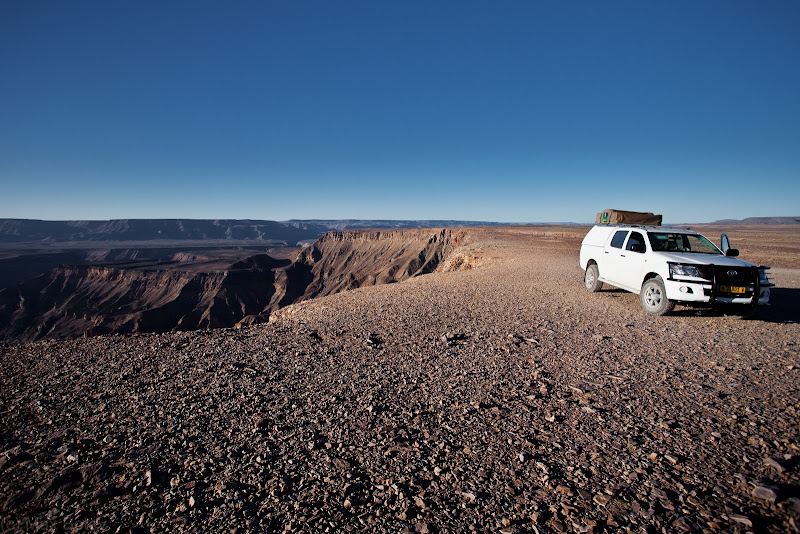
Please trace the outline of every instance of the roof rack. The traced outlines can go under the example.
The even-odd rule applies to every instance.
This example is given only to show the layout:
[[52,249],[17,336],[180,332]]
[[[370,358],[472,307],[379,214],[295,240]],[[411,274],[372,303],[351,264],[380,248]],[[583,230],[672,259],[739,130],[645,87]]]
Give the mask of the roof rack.
[[626,227],[649,228],[663,228],[659,225],[650,225],[635,223],[596,223],[597,226],[618,227]]
[[695,231],[690,229],[673,227],[668,227],[661,225],[650,225],[630,223],[599,223],[595,226],[612,227],[626,227],[648,229],[661,229],[669,231],[689,232],[698,233]]

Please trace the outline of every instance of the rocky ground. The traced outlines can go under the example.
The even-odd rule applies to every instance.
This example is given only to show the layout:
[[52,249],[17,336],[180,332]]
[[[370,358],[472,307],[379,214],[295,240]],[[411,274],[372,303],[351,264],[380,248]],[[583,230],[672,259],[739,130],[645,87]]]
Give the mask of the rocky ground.
[[657,318],[644,314],[635,295],[609,289],[594,295],[584,289],[576,257],[583,232],[571,228],[469,229],[467,241],[442,265],[444,271],[394,284],[364,288],[305,302],[276,313],[271,324],[188,333],[118,335],[67,341],[48,341],[0,347],[0,532],[108,532],[590,532],[795,532],[800,526],[800,428],[800,328],[796,309],[800,272],[794,267],[776,268],[776,307],[749,318],[678,308],[673,316]]

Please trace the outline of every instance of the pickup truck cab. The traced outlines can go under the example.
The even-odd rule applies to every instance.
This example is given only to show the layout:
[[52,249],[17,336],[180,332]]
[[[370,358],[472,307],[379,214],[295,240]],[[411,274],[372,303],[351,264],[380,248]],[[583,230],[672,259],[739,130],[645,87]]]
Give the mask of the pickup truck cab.
[[605,283],[639,295],[643,309],[652,315],[664,315],[672,311],[677,303],[685,305],[768,305],[772,284],[768,278],[768,266],[757,266],[737,258],[738,250],[731,248],[727,236],[723,235],[722,242],[725,252],[716,247],[709,239],[691,230],[653,226],[599,224],[593,227],[584,238],[580,252],[580,265],[585,274],[584,279],[587,289],[592,292],[598,292]]

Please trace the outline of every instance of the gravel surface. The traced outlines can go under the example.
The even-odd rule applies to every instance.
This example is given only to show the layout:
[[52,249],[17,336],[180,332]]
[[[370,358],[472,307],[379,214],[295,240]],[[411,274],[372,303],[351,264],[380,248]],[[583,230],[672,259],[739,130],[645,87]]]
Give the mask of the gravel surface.
[[644,314],[635,295],[609,289],[593,295],[584,289],[577,257],[582,232],[568,229],[467,229],[467,239],[438,272],[399,283],[358,289],[295,305],[275,313],[270,324],[188,333],[121,335],[0,347],[0,531],[207,532],[717,532],[796,532],[800,526],[800,428],[800,332],[795,309],[800,277],[796,268],[776,269],[777,299],[796,299],[750,318],[679,308],[674,316],[655,318]]

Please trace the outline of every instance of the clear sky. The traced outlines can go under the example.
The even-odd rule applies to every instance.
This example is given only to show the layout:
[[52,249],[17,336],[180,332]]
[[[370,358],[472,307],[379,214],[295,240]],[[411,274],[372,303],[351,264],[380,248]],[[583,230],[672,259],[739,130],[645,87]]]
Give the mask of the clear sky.
[[665,222],[706,222],[721,218],[800,214],[800,1],[782,1],[415,1],[82,1],[78,2],[9,0],[0,3],[0,217],[52,219],[163,218],[242,218],[282,220],[293,218],[461,219],[512,222],[592,222],[595,212],[608,208],[663,213]]

